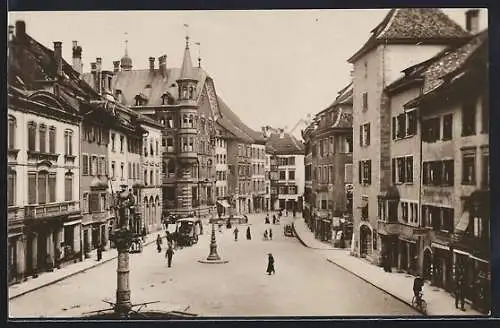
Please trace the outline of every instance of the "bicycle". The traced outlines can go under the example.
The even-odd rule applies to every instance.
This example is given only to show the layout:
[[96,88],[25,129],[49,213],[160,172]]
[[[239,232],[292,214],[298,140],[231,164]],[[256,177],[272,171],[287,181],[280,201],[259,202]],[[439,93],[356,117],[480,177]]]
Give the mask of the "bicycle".
[[425,300],[423,298],[423,293],[419,293],[419,297],[413,296],[411,305],[417,309],[424,314],[427,314],[427,304]]

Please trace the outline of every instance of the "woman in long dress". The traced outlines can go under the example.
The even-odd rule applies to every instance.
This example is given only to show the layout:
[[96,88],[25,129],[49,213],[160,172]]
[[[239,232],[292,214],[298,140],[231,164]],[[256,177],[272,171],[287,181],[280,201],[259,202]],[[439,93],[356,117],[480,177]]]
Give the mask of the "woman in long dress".
[[275,274],[274,262],[274,258],[272,254],[270,253],[268,253],[268,260],[267,271],[268,275]]

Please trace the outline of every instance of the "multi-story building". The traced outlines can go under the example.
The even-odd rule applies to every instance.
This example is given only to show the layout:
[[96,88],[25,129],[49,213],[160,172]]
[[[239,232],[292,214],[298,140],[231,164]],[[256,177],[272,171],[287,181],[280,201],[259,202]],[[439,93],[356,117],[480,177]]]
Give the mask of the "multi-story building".
[[255,143],[251,144],[251,175],[252,183],[251,187],[252,193],[252,212],[260,212],[264,210],[264,204],[266,191],[265,188],[265,141],[262,135],[260,143]]
[[282,209],[286,212],[301,212],[303,205],[304,181],[304,148],[303,144],[290,134],[285,132],[281,129],[279,133],[274,133],[269,129],[263,132],[266,139],[266,152],[271,155],[271,161],[270,165],[271,177],[271,207],[272,210]]
[[265,185],[264,206],[264,211],[269,212],[271,209],[271,159],[271,155],[266,152],[265,153],[265,165],[264,163],[265,179],[264,183]]
[[[143,225],[148,233],[161,229],[162,209],[162,174],[166,174],[166,165],[163,165],[162,159],[166,141],[162,136],[163,127],[152,119],[143,115],[139,115],[138,121],[145,132],[142,144],[142,150],[140,158],[143,185],[137,189],[137,196],[142,207],[143,219]],[[132,165],[129,161],[129,180],[135,178],[130,167]],[[136,181],[129,181],[129,184]]]
[[[401,105],[409,113],[417,109],[420,115],[421,135],[421,166],[422,176],[419,195],[421,208],[420,230],[419,228],[420,244],[418,263],[423,277],[434,285],[454,292],[454,282],[459,270],[463,272],[465,277],[465,295],[477,309],[487,312],[490,307],[490,278],[489,225],[490,215],[489,192],[489,99],[488,72],[488,31],[477,34],[468,42],[458,47],[448,49],[427,61],[411,68],[404,80],[406,84],[420,80],[420,93],[412,99]],[[404,216],[409,213],[400,201]],[[466,26],[478,26],[469,22]],[[468,12],[468,17],[477,17]]]
[[[206,215],[214,208],[215,162],[215,121],[220,115],[213,81],[201,67],[193,68],[187,38],[183,61],[181,68],[167,68],[166,55],[159,57],[159,67],[155,68],[155,58],[149,57],[149,69],[134,69],[127,49],[124,57],[119,61],[114,61],[114,70],[111,79],[113,94],[120,99],[120,103],[130,107],[133,111],[149,117],[163,127],[161,142],[164,144],[163,161],[162,167],[166,169],[162,176],[163,190],[162,194],[163,200],[157,202],[155,196],[148,198],[148,204],[144,203],[145,198],[143,194],[142,206],[147,205],[153,222],[161,212],[158,208],[162,203],[164,212],[180,215]],[[153,177],[153,184],[157,183],[155,176],[157,168],[155,163],[154,170],[151,166],[141,168],[142,173],[147,172],[147,181],[151,184],[151,173]],[[156,140],[151,141],[146,137],[150,147],[156,152]]]
[[217,200],[217,210],[220,215],[227,215],[230,213],[226,213],[226,209],[231,207],[227,199],[228,191],[228,179],[227,144],[227,140],[221,134],[220,129],[217,129],[216,146],[215,150],[216,156],[215,168],[216,170],[216,177],[215,192]]
[[[9,27],[8,131],[8,163],[7,182],[8,226],[9,282],[16,282],[30,275],[35,276],[40,272],[53,269],[56,260],[68,261],[81,260],[81,242],[80,235],[81,219],[79,195],[80,171],[80,147],[79,140],[81,119],[79,101],[75,101],[75,97],[86,99],[96,99],[95,95],[89,87],[79,81],[78,75],[62,57],[62,42],[54,42],[54,50],[49,50],[27,34],[25,21],[17,21],[15,27]],[[60,258],[55,259],[58,247],[61,251]],[[80,100],[88,105],[88,100]]]
[[306,169],[309,180],[308,202],[311,198],[315,201],[309,205],[314,215],[314,223],[310,222],[311,228],[319,239],[327,241],[332,239],[332,231],[341,229],[341,218],[348,217],[352,215],[352,167],[352,85],[350,84],[341,90],[333,103],[315,116],[314,125],[311,129],[306,129],[304,135],[307,148],[310,152]]
[[393,197],[391,181],[391,117],[387,95],[383,93],[384,88],[396,80],[403,69],[431,57],[448,46],[462,42],[469,34],[439,9],[417,8],[404,8],[402,9],[392,9],[378,26],[372,30],[372,34],[364,46],[347,61],[353,65],[353,140],[354,146],[353,163],[358,169],[358,178],[354,182],[353,204],[354,212],[354,250],[356,255],[366,258],[373,262],[379,262],[381,253],[380,240],[378,225],[384,230],[384,223],[379,219],[378,213],[384,200],[389,200]]

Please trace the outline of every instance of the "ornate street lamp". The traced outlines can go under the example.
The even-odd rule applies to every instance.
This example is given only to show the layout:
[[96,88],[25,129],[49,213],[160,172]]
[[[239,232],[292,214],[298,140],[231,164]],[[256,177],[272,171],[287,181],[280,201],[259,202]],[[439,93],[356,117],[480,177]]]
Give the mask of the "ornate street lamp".
[[212,224],[211,240],[210,245],[210,252],[207,258],[205,259],[204,259],[197,261],[201,263],[214,264],[222,264],[230,262],[228,261],[230,260],[225,260],[221,258],[218,254],[217,249],[216,238],[215,229],[215,225],[213,222]]

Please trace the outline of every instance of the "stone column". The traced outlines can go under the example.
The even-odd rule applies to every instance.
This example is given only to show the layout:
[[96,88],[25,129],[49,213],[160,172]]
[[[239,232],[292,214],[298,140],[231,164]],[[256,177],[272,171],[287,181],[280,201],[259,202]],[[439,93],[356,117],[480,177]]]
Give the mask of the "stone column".
[[75,253],[77,253],[81,251],[81,224],[78,224],[73,226],[74,240],[73,246]]
[[25,275],[25,268],[26,270],[25,263],[25,253],[26,249],[25,245],[26,241],[26,239],[23,234],[22,236],[21,236],[17,239],[16,244],[16,259],[17,277],[21,279],[23,279]]
[[51,262],[47,263],[49,271],[53,270],[54,264],[54,253],[53,231],[49,231],[46,237],[46,247],[48,258],[47,260]]
[[38,257],[37,250],[38,252],[38,247],[37,242],[38,244],[38,238],[37,234],[34,234],[32,238],[32,246],[31,244],[32,251],[32,255],[31,253],[32,259],[32,269],[34,273],[35,278],[36,277],[38,272]]
[[[56,244],[55,247],[57,247],[61,248],[62,237],[62,233],[63,229],[62,226],[55,231],[56,240]],[[62,249],[61,250],[62,252]]]
[[410,247],[410,243],[406,243],[407,259],[408,259],[407,262],[407,270],[409,273],[411,266],[411,264],[413,260],[411,257]]
[[[403,249],[402,245],[403,243],[400,239],[398,242],[398,270],[402,270],[402,255]],[[386,251],[385,249],[384,251]]]

